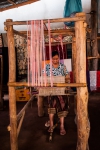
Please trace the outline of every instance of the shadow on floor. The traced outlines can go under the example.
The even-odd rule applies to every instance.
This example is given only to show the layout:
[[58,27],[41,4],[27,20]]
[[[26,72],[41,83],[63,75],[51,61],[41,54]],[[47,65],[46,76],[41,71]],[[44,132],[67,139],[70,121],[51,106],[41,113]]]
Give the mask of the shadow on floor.
[[[71,150],[76,150],[77,138],[77,130],[76,125],[74,121],[75,116],[74,109],[74,101],[72,97],[70,100],[69,106],[70,105],[69,113],[65,120],[65,125],[67,133],[66,135],[62,136],[59,133],[59,124],[57,127],[54,132],[53,137],[53,141],[51,142],[49,142],[49,133],[46,131],[49,129],[44,126],[45,123],[48,119],[47,109],[45,107],[45,116],[43,117],[38,117],[37,112],[37,102],[36,98],[33,102],[32,107],[30,106],[27,108],[21,131],[19,135],[18,142],[18,150],[43,150],[66,150],[64,149]],[[89,140],[89,144],[90,150],[100,150],[100,93],[97,94],[95,93],[89,95],[89,103],[88,108],[89,112],[89,116],[91,127],[90,135]],[[6,102],[4,102],[4,107],[3,111],[0,111],[0,150],[10,150],[10,135],[8,131],[7,132],[7,127],[9,124],[9,106],[8,101]],[[17,111],[18,113],[25,104],[25,102],[17,102]]]

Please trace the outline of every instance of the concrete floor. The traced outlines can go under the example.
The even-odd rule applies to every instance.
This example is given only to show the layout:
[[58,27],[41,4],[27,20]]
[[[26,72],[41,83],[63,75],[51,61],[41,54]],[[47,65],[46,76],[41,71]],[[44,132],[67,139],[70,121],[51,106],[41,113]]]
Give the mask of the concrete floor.
[[[46,131],[49,129],[44,126],[45,123],[48,119],[47,109],[45,106],[45,116],[43,117],[38,117],[37,112],[37,103],[36,98],[33,102],[32,107],[30,105],[27,109],[26,113],[18,140],[18,145],[19,149],[17,150],[66,150],[76,150],[77,136],[77,130],[76,125],[74,121],[75,116],[74,111],[74,101],[72,96],[70,99],[69,105],[70,105],[69,113],[65,120],[65,129],[66,127],[67,134],[63,136],[59,135],[59,124],[57,127],[54,132],[53,137],[53,141],[51,142],[49,142],[49,133]],[[94,94],[90,94],[89,101],[88,109],[89,111],[89,117],[91,125],[91,128],[89,140],[89,144],[90,150],[100,150],[100,93],[92,93]],[[8,131],[7,132],[7,127],[9,124],[9,106],[8,102],[4,102],[4,110],[0,111],[0,150],[10,150],[10,135]],[[17,111],[19,112],[21,109],[25,104],[25,102],[17,102]]]

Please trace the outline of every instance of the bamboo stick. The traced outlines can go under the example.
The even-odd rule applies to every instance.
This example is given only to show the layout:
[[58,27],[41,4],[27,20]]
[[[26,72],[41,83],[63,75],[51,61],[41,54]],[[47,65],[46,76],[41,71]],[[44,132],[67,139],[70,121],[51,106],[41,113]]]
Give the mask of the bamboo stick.
[[20,119],[23,113],[27,108],[33,100],[34,98],[34,94],[30,99],[25,105],[22,109],[18,114],[17,117],[17,121]]
[[[84,13],[82,13],[82,16],[74,17],[69,18],[71,17],[68,18],[60,18],[54,19],[50,19],[50,23],[64,22],[75,21],[83,21],[81,20],[85,21],[86,19],[86,15],[85,17]],[[7,23],[9,22],[4,22],[4,25],[8,25],[6,26],[11,25],[26,25],[27,23],[27,21],[14,21],[12,22],[11,22]],[[48,21],[48,19],[43,20],[44,23],[47,23]]]
[[20,121],[17,129],[17,138],[18,136],[20,131],[23,121],[25,114],[25,110],[23,113]]
[[[53,86],[56,87],[85,87],[86,85],[86,83],[54,83]],[[9,81],[8,86],[14,87],[23,86],[28,87],[32,87],[34,86],[30,84],[30,85],[26,82],[10,82]],[[51,84],[47,83],[46,87],[47,85],[47,87],[51,87]],[[45,87],[45,84],[41,85],[43,86],[39,86],[41,87]]]
[[[11,129],[10,134],[11,150],[18,150],[17,132],[17,124],[16,109],[16,103],[15,88],[13,87],[9,87],[9,101],[10,117],[10,123]],[[7,27],[7,32],[8,46],[9,62],[9,82],[15,82],[16,78],[16,62],[14,42],[14,38],[13,27],[12,25]],[[9,20],[8,18],[7,22],[11,22],[12,21],[11,19]]]

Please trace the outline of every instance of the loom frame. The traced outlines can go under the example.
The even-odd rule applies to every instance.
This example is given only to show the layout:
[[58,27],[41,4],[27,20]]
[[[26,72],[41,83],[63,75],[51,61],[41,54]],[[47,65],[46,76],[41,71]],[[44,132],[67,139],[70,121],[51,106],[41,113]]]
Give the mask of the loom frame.
[[[50,23],[59,22],[75,21],[75,31],[72,31],[68,32],[68,36],[69,34],[73,35],[72,44],[72,64],[73,72],[75,75],[74,79],[74,83],[61,83],[53,84],[53,86],[60,87],[77,87],[77,94],[76,98],[77,108],[76,106],[77,114],[77,145],[76,149],[79,150],[89,150],[88,143],[89,133],[90,129],[88,117],[88,112],[87,108],[88,102],[88,93],[86,77],[86,30],[87,26],[86,21],[86,17],[85,13],[81,12],[83,13],[78,13],[74,16],[76,17],[68,18],[50,19]],[[10,138],[11,150],[18,150],[18,136],[17,131],[18,133],[17,124],[16,104],[15,87],[19,86],[23,86],[30,87],[33,85],[27,85],[29,84],[25,82],[21,83],[16,82],[16,59],[15,54],[14,37],[14,33],[16,33],[20,35],[26,36],[26,35],[20,32],[13,30],[13,25],[26,25],[27,23],[27,21],[17,21],[13,22],[11,19],[7,19],[5,23],[4,21],[5,29],[7,32],[8,45],[9,55],[9,80],[8,84],[9,88],[9,99],[10,119]],[[48,20],[44,20],[44,23],[47,23]],[[63,31],[58,32],[61,34],[62,32]],[[66,31],[66,36],[67,34],[67,29]],[[49,86],[51,85],[46,85]]]

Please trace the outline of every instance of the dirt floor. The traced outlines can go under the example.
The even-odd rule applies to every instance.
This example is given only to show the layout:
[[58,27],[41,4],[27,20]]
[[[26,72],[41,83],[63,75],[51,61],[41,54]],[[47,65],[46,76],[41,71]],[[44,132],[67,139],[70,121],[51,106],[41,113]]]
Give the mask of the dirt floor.
[[[53,135],[53,141],[51,142],[49,142],[49,133],[47,132],[48,128],[46,128],[44,124],[48,119],[47,108],[45,105],[45,113],[44,117],[38,117],[37,108],[37,100],[35,99],[32,104],[32,106],[29,106],[26,111],[26,113],[18,140],[18,150],[65,150],[76,150],[77,136],[77,129],[76,125],[74,121],[75,117],[74,108],[74,102],[73,97],[71,97],[69,102],[70,110],[69,108],[69,113],[65,120],[65,126],[67,133],[66,135],[62,136],[59,133],[59,124],[56,128]],[[89,116],[91,127],[89,141],[89,146],[90,150],[100,150],[100,93],[91,93],[89,97],[89,104],[88,106]],[[4,108],[1,112],[0,110],[0,150],[10,150],[10,135],[8,131],[7,132],[7,127],[9,124],[9,104],[7,100],[5,103],[4,101]],[[17,111],[18,113],[25,104],[25,102],[17,102]],[[55,118],[56,120],[58,119],[56,118]]]

